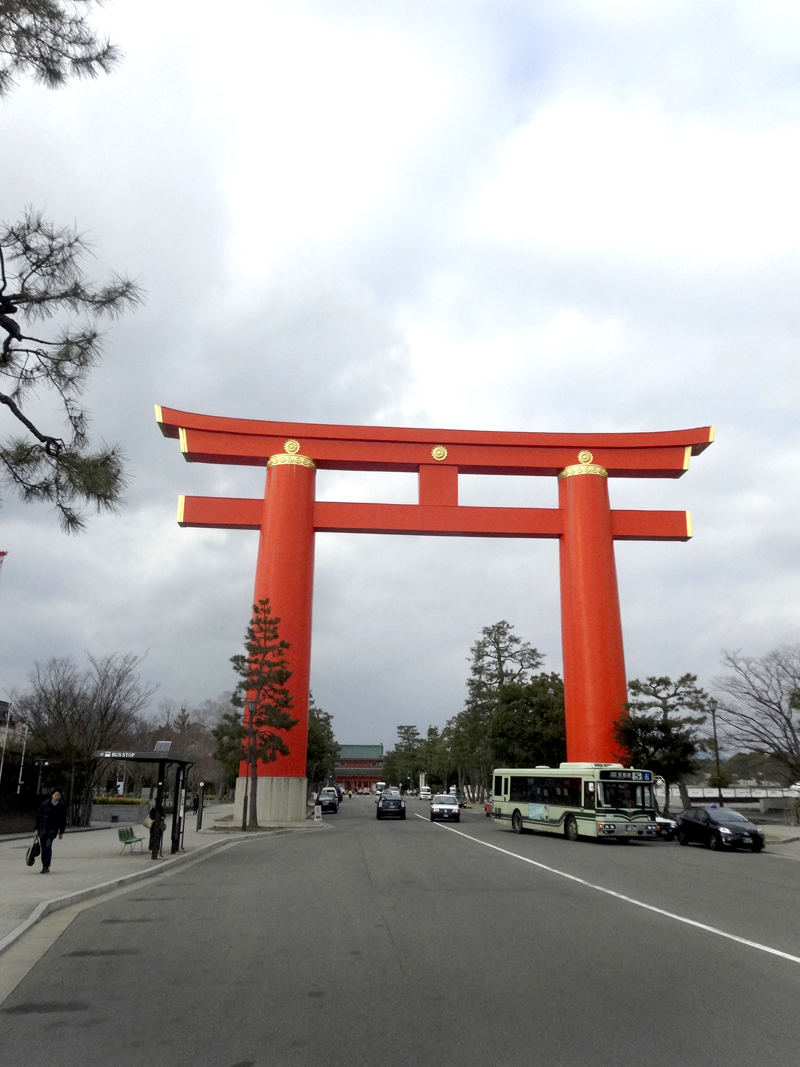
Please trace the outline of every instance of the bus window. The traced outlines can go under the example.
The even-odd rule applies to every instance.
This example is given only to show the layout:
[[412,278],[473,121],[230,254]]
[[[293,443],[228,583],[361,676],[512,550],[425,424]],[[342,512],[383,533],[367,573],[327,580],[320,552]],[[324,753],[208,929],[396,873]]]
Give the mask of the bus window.
[[526,776],[519,776],[515,775],[511,777],[509,799],[512,801],[528,802],[531,798],[531,792],[532,780]]
[[509,790],[509,782],[508,778],[504,778],[504,784],[503,795],[507,797]]
[[599,784],[598,806],[606,808],[623,809],[653,809],[652,788],[649,784],[629,782],[604,782]]
[[588,781],[584,783],[584,808],[592,810],[595,808],[595,783],[592,781]]
[[494,779],[494,791],[495,795],[502,795],[502,777],[498,775]]

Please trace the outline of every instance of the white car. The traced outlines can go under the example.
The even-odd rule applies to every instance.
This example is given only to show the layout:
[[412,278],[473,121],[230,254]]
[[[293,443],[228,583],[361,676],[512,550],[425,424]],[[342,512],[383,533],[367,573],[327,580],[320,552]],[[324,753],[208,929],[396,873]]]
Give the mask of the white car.
[[458,822],[460,821],[460,808],[457,800],[455,796],[450,794],[440,794],[433,797],[430,808],[430,821],[439,820],[448,820]]
[[430,800],[432,796],[432,793],[429,787],[422,787],[419,792],[419,798],[422,800]]

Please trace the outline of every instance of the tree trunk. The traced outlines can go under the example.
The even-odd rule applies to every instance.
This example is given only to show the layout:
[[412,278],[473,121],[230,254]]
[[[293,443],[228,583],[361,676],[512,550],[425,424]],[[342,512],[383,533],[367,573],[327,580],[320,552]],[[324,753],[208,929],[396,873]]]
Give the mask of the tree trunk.
[[692,805],[688,794],[688,790],[682,777],[678,782],[678,786],[681,799],[684,809],[689,809]]

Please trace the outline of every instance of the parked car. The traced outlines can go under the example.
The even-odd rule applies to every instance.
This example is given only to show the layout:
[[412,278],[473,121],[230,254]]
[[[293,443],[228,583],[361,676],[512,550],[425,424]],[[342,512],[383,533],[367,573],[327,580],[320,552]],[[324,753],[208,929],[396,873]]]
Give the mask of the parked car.
[[658,836],[667,841],[671,841],[675,838],[677,830],[677,822],[674,820],[665,816],[659,816],[657,815],[655,819],[658,829]]
[[419,798],[422,800],[432,800],[432,793],[429,787],[422,787],[419,792]]
[[398,817],[404,821],[406,818],[406,811],[405,802],[398,791],[388,790],[383,791],[377,802],[376,811],[377,820],[386,817]]
[[327,811],[337,813],[339,809],[339,800],[337,790],[333,787],[324,787],[321,791],[316,801],[320,806],[323,813]]
[[759,853],[764,847],[765,840],[763,832],[742,814],[730,808],[711,808],[697,807],[685,810],[677,816],[677,835],[680,844],[701,843],[713,850],[744,848]]
[[455,795],[451,794],[440,794],[433,797],[430,807],[430,821],[441,820],[460,821],[460,807]]

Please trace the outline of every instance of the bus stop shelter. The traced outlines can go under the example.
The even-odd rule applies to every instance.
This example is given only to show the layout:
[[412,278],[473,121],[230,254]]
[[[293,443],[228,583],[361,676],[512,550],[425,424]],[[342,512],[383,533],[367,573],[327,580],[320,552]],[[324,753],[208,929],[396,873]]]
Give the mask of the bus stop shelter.
[[[104,761],[153,764],[158,766],[157,781],[157,791],[155,805],[163,810],[163,799],[168,767],[175,766],[175,783],[171,835],[171,854],[179,853],[181,846],[185,802],[187,769],[195,763],[186,757],[170,752],[167,746],[163,750],[157,746],[155,751],[145,752],[106,750],[99,750],[93,753],[93,758]],[[159,742],[158,745],[169,746],[168,742]]]

